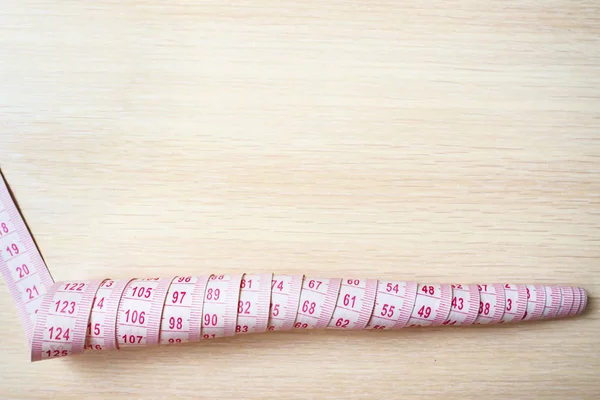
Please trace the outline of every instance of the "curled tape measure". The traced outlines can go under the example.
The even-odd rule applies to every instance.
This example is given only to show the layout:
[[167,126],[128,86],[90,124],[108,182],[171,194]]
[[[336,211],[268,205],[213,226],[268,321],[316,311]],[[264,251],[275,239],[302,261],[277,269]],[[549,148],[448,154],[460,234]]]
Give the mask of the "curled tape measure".
[[306,277],[302,275],[249,274],[139,278],[123,280],[110,279],[66,282],[54,282],[10,194],[3,178],[0,184],[0,269],[15,303],[29,342],[32,361],[57,358],[90,351],[116,350],[128,347],[194,342],[222,337],[270,331],[314,329],[389,330],[410,327],[509,323],[580,315],[587,307],[587,293],[580,287],[488,283],[484,284],[419,284],[415,282],[393,281],[371,279]]

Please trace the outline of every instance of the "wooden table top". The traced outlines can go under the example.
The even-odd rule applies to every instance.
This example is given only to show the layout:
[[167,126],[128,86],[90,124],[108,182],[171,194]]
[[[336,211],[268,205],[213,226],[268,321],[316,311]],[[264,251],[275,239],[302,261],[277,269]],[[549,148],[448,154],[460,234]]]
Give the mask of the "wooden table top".
[[465,282],[558,283],[585,287],[591,298],[589,312],[578,318],[507,326],[400,330],[395,332],[348,332],[328,331],[254,335],[204,343],[80,356],[31,364],[25,337],[5,284],[1,282],[0,398],[219,398],[354,399],[599,398],[600,318],[594,302],[600,293],[600,3],[591,1],[433,1],[426,4],[393,1],[215,2],[101,1],[94,3],[8,0],[0,14],[0,164],[56,280],[244,272],[301,273],[326,277],[388,278],[444,283]]

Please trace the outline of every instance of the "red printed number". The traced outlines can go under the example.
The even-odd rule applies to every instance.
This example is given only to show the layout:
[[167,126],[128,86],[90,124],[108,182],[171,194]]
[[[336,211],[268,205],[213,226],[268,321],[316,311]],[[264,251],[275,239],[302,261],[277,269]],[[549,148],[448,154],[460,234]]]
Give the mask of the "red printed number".
[[395,306],[387,304],[384,304],[382,307],[381,316],[387,317],[391,318],[394,314]]
[[310,280],[308,284],[308,286],[310,289],[314,289],[318,290],[320,286],[322,283],[321,281],[311,280]]
[[6,250],[10,255],[12,258],[20,253],[20,249],[18,248],[17,244],[14,243],[9,246],[6,247]]
[[352,280],[353,279],[348,279],[347,282],[348,285],[351,285],[358,286],[360,282],[358,279]]
[[316,304],[315,302],[311,302],[308,300],[307,300],[303,303],[302,308],[302,312],[307,313],[312,315],[315,312]]
[[393,283],[387,283],[386,287],[386,291],[389,293],[393,292],[397,294],[399,293],[399,286],[398,284],[394,285],[391,284]]
[[241,282],[240,286],[241,288],[245,288],[247,285],[250,290],[252,285],[252,281],[251,279],[247,281],[244,279],[242,279]]
[[50,340],[54,340],[58,341],[63,340],[68,341],[70,338],[70,329],[68,328],[64,330],[60,327],[51,327],[47,330],[49,330],[50,336]]
[[284,282],[282,281],[272,280],[272,289],[273,291],[276,287],[280,292],[283,291],[284,286]]
[[145,320],[145,312],[143,311],[139,312],[138,310],[129,310],[129,309],[125,312],[126,318],[126,322],[135,324],[138,323],[142,325],[144,324]]
[[335,326],[337,327],[346,328],[348,325],[350,321],[346,319],[343,318],[339,318],[336,322]]
[[82,291],[85,286],[85,283],[70,283],[66,284],[63,290],[68,291]]
[[356,296],[352,296],[351,298],[350,294],[346,294],[344,297],[343,301],[343,305],[345,306],[349,306],[351,303],[351,307],[354,308],[355,304]]
[[0,225],[0,236],[9,232],[9,230],[6,223],[4,222],[3,221]]
[[[95,336],[99,336],[101,332],[100,329],[100,325],[99,323],[95,323],[93,327],[93,333]],[[89,336],[90,335],[92,334],[92,324],[90,323],[88,323],[88,328],[87,332]]]
[[220,296],[220,289],[215,289],[209,288],[207,291],[206,299],[209,300],[219,300]]
[[204,326],[216,326],[218,322],[218,316],[215,314],[205,314],[203,319],[204,323]]
[[431,307],[427,306],[429,307],[422,306],[418,312],[418,315],[421,317],[426,319],[430,317],[431,313]]
[[93,302],[92,307],[94,308],[96,307],[101,310],[103,308],[103,304],[105,299],[103,296],[98,302],[96,297],[95,296]]
[[55,302],[56,308],[55,306],[55,311],[56,313],[69,314],[73,314],[75,311],[76,302],[72,301],[71,302],[64,300],[66,301],[60,301],[60,300]]
[[238,308],[238,314],[250,314],[250,312],[251,302],[249,301],[243,302],[245,301],[239,301]]
[[68,355],[68,351],[66,350],[61,350],[63,351],[57,350],[53,350],[55,351],[49,350],[45,352],[48,357],[55,357],[66,356]]
[[143,336],[135,335],[123,335],[121,338],[123,339],[123,343],[126,343],[135,344],[137,340],[138,345],[139,344],[140,344],[143,338]]
[[424,294],[434,295],[435,294],[435,290],[434,286],[423,286],[423,288],[421,289]]
[[115,281],[111,280],[106,280],[108,281],[104,281],[101,285],[101,287],[106,288],[112,287],[114,285]]
[[276,305],[271,304],[272,308],[272,312],[273,316],[278,316],[279,314],[279,310],[280,304],[274,304]]
[[16,267],[16,271],[17,271],[19,275],[19,279],[21,279],[28,275],[29,275],[30,271],[27,265],[25,264],[21,264],[23,265],[19,267]]
[[26,292],[28,293],[29,297],[30,300],[36,298],[34,297],[39,296],[39,292],[36,286],[35,285],[31,288],[26,288]]
[[464,302],[463,298],[460,298],[454,297],[452,301],[452,308],[456,309],[461,310],[464,308]]
[[137,287],[132,287],[132,291],[133,291],[132,297],[144,298],[149,299],[152,295],[152,288],[148,287],[148,288],[142,286],[140,287],[135,286]]
[[[182,304],[184,298],[187,292],[183,291],[179,292],[180,291],[176,291],[173,293],[172,300],[172,304]],[[211,290],[210,288],[209,291]]]
[[236,328],[236,332],[240,333],[241,332],[243,333],[248,332],[249,327],[245,325],[243,326],[237,325]]
[[479,314],[481,314],[488,315],[490,311],[490,303],[486,303],[480,302]]
[[182,318],[178,318],[172,317],[169,320],[169,328],[172,329],[182,329],[182,325],[183,321]]

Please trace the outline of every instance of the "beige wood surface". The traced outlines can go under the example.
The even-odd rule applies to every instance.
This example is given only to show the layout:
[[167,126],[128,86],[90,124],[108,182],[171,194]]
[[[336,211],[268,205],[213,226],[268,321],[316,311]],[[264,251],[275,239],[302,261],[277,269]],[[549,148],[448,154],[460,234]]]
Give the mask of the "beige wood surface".
[[559,283],[584,286],[592,297],[588,313],[575,319],[487,328],[454,328],[348,333],[330,331],[256,335],[177,347],[95,354],[32,364],[18,318],[5,284],[0,283],[0,398],[94,398],[371,399],[430,398],[591,399],[600,397],[600,319],[595,300],[600,294],[600,4],[596,1],[335,1],[99,1],[3,0],[0,4],[0,163],[55,279],[247,272],[303,273],[325,277],[395,278],[428,282],[472,282]]

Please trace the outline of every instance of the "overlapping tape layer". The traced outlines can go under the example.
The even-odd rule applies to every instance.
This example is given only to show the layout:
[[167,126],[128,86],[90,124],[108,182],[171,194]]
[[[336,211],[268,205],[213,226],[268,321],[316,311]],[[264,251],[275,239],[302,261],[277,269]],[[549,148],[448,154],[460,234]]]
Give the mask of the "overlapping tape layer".
[[410,327],[508,323],[573,316],[581,314],[587,306],[587,294],[583,288],[557,285],[551,286],[496,283],[466,284],[424,284],[404,281],[346,278],[324,278],[295,275],[254,274],[186,276],[67,282],[54,282],[7,188],[3,179],[0,183],[0,268],[18,310],[30,344],[32,361],[62,357],[87,351],[115,350],[119,348],[192,342],[230,336],[271,331],[314,329],[388,330]]
[[[242,274],[237,275],[184,276],[146,279],[63,282],[52,285],[43,297],[33,333],[32,361],[60,357],[83,352],[162,344],[184,343],[242,334],[295,329],[367,329],[384,330],[423,326],[511,323],[528,320],[574,316],[586,309],[587,297],[585,290],[576,287],[506,284],[419,284],[411,282],[346,278],[340,279],[264,274]],[[515,290],[516,296],[508,295]]]

